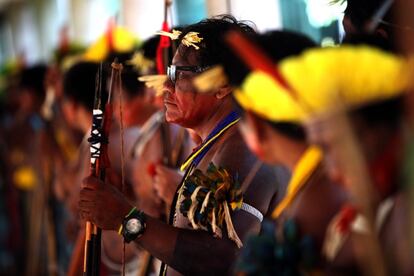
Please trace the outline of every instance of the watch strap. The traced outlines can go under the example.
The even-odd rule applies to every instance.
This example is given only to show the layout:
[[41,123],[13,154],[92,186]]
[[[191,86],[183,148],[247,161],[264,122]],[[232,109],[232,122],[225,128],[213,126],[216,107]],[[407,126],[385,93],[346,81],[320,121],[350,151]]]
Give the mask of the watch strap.
[[[145,229],[145,221],[146,223],[145,214],[141,211],[140,211],[135,207],[131,209],[131,210],[125,217],[121,226],[118,233],[124,237],[124,242],[128,243],[134,240],[143,234]],[[130,219],[135,219],[139,220],[142,226],[142,228],[136,233],[132,233],[127,230],[126,225]]]

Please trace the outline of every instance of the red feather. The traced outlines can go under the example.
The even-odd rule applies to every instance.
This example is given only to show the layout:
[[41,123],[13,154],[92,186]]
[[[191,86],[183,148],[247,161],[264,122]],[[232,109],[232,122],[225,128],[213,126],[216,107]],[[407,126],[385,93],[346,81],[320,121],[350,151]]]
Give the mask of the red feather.
[[[158,74],[165,74],[166,63],[165,65],[164,63],[164,50],[169,48],[171,44],[170,39],[169,37],[165,36],[160,36],[160,41],[157,48],[156,57],[156,62]],[[167,21],[164,21],[162,25],[162,31],[169,32],[170,30],[169,26]]]

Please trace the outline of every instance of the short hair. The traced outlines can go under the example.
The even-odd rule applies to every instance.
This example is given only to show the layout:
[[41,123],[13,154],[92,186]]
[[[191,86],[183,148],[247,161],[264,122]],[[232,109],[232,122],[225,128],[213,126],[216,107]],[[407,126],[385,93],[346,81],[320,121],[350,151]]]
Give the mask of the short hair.
[[[290,56],[298,55],[307,49],[315,47],[316,43],[308,37],[302,34],[292,31],[272,30],[262,34],[252,35],[250,39],[257,44],[258,48],[264,52],[266,56],[270,58],[272,62],[276,63]],[[250,68],[245,63],[241,61],[239,57],[233,53],[226,55],[223,62],[230,84],[237,86],[239,86],[250,72]]]
[[[63,86],[64,97],[72,100],[81,105],[92,112],[94,104],[95,88],[96,77],[99,67],[99,63],[89,62],[79,62],[71,67],[64,75]],[[105,86],[103,81],[102,87],[102,91],[105,91]],[[101,79],[105,80],[104,75]]]
[[361,33],[357,33],[359,34],[355,34],[347,35],[345,36],[343,41],[342,42],[343,45],[366,45],[373,46],[388,52],[394,52],[398,49],[396,49],[394,44],[388,39],[380,35],[375,33],[371,34]]
[[45,79],[47,70],[47,66],[44,64],[37,64],[24,69],[23,70],[20,75],[20,80],[19,78],[18,86],[22,89],[27,89],[34,93],[35,96],[41,101],[43,101],[45,97]]
[[267,54],[271,58],[274,63],[278,62],[287,57],[301,54],[305,50],[318,46],[315,42],[307,36],[303,34],[297,32],[285,30],[272,30],[257,36],[257,40],[259,44]]
[[138,77],[140,76],[137,71],[133,68],[133,66],[127,64],[123,64],[123,68],[121,76],[122,80],[122,86],[123,90],[127,97],[131,98],[139,96],[143,96],[145,88],[145,84],[144,82],[138,81]]
[[141,51],[145,57],[151,60],[155,60],[156,58],[157,50],[160,40],[160,36],[158,35],[154,35],[156,36],[153,36],[144,41],[142,45],[140,46],[139,51]]
[[[231,30],[237,30],[247,35],[255,34],[255,30],[244,21],[239,21],[230,15],[221,15],[211,18],[205,19],[197,23],[184,27],[177,41],[181,41],[188,32],[198,32],[200,37],[204,39],[196,45],[200,47],[197,51],[199,61],[202,66],[207,66],[221,63],[229,52],[225,46],[223,38],[224,34]],[[182,47],[178,49],[179,53],[185,58],[187,53],[192,47]]]

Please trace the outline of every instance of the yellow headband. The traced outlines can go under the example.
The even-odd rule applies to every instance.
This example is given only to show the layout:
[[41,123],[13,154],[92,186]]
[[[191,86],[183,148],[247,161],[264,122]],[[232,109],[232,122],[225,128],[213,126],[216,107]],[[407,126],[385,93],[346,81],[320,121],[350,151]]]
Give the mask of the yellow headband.
[[328,112],[334,108],[339,101],[347,108],[363,105],[396,97],[408,90],[409,82],[408,65],[406,60],[393,54],[369,46],[343,46],[335,48],[314,49],[306,52],[300,57],[288,59],[281,63],[282,73],[297,93],[302,106],[311,114]]
[[300,123],[305,117],[305,112],[297,102],[279,85],[276,82],[273,78],[265,73],[258,71],[254,71],[247,76],[240,89],[236,89],[233,94],[238,103],[245,109],[251,111],[268,120],[276,122],[285,122]]
[[286,90],[263,72],[253,72],[247,77],[240,90],[235,93],[236,100],[240,103],[243,108],[250,110],[269,120],[277,122],[282,121],[301,122],[317,113],[329,112],[335,108],[336,103],[340,102],[348,108],[388,99],[401,95],[409,87],[409,68],[405,59],[368,46],[344,46],[335,48],[323,48],[310,50],[299,56],[286,59],[279,64],[279,70],[297,95],[297,100],[291,98]]

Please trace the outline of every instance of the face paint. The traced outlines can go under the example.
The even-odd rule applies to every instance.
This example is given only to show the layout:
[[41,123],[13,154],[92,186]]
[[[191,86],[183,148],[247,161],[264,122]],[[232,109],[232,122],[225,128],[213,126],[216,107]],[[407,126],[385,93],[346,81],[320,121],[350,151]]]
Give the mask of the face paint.
[[[165,84],[164,104],[166,108],[166,118],[168,122],[175,123],[188,128],[193,128],[209,118],[214,111],[220,101],[213,94],[202,94],[196,93],[196,88],[193,86],[192,81],[193,77],[197,75],[197,72],[177,70],[177,67],[196,68],[202,68],[197,63],[197,59],[196,52],[190,51],[185,58],[179,54],[182,51],[177,51],[172,62],[175,67],[170,67],[170,75],[174,75],[175,84],[169,79]],[[175,68],[175,70],[171,70],[171,68]]]

